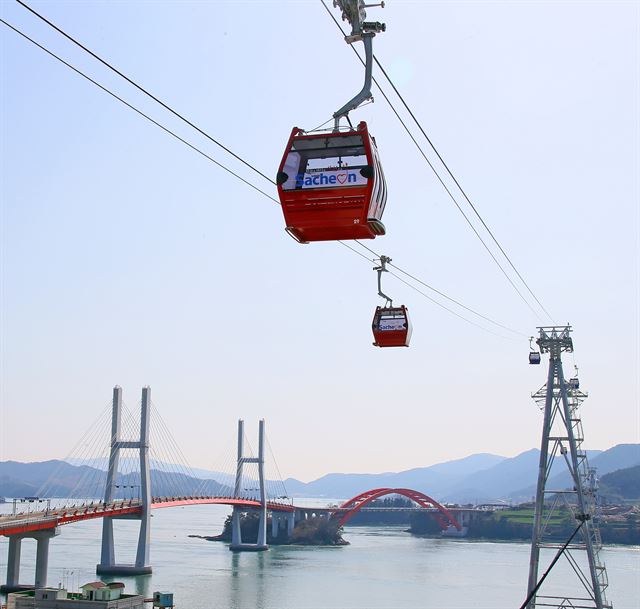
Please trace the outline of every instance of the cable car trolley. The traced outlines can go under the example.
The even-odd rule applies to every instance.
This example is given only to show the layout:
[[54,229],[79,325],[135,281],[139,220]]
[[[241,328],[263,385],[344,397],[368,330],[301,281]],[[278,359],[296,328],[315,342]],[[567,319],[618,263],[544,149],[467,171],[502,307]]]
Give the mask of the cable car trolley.
[[399,307],[394,307],[391,299],[381,291],[381,276],[383,272],[387,272],[386,264],[392,260],[383,254],[380,258],[380,266],[374,267],[378,274],[378,294],[385,299],[385,307],[377,306],[372,323],[372,330],[374,338],[374,346],[383,347],[408,347],[409,345],[412,333],[412,326],[407,307],[403,305]]
[[[347,44],[363,41],[365,52],[365,80],[362,90],[333,115],[334,125],[332,130],[306,132],[297,127],[293,128],[276,177],[278,193],[284,216],[287,232],[300,243],[319,241],[358,239],[372,239],[386,232],[381,220],[387,198],[387,189],[375,139],[369,132],[366,122],[362,121],[354,128],[349,118],[349,112],[372,98],[371,92],[373,57],[372,40],[376,33],[385,31],[386,26],[378,22],[366,22],[365,5],[359,0],[334,0],[334,5],[340,8],[342,15],[352,26],[351,34],[345,37]],[[346,118],[349,127],[340,127],[340,118]]]
[[285,220],[287,232],[300,243],[319,241],[351,239],[372,239],[385,233],[385,228],[381,220],[387,197],[387,188],[375,141],[368,131],[367,124],[362,120],[355,130],[307,134],[297,127],[293,129],[277,176],[278,192]]

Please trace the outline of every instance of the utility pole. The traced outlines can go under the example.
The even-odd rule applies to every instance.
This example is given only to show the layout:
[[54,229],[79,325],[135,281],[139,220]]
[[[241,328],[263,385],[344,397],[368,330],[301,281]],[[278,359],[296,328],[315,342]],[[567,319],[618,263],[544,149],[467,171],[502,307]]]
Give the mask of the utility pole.
[[[582,445],[584,437],[579,408],[588,395],[582,391],[577,376],[566,381],[563,371],[561,354],[573,352],[572,327],[560,326],[540,327],[537,342],[541,354],[549,354],[548,382],[532,396],[544,414],[528,582],[528,597],[537,589],[541,548],[562,549],[576,577],[576,589],[581,596],[563,595],[543,596],[535,592],[526,608],[541,607],[603,609],[613,607],[606,599],[605,593],[608,583],[606,569],[599,559],[601,545],[597,500],[597,481],[594,469],[589,467],[586,453]],[[558,517],[566,514],[568,509],[582,526],[575,540],[568,544],[551,540],[549,535],[553,526],[557,526]],[[556,457],[561,457],[571,478],[571,489],[551,489],[546,486]],[[561,583],[569,589],[570,581],[566,579]]]

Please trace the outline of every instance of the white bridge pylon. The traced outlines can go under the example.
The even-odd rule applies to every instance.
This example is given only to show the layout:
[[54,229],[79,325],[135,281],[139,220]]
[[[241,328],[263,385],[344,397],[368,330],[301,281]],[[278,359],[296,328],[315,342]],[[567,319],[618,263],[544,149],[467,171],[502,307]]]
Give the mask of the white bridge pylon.
[[[112,422],[109,463],[105,486],[104,503],[108,506],[115,497],[121,449],[135,449],[139,451],[141,505],[143,510],[138,514],[116,515],[103,518],[101,553],[101,561],[96,567],[97,574],[128,575],[150,574],[152,570],[149,560],[150,536],[151,496],[149,453],[151,388],[147,386],[142,389],[140,417],[140,438],[129,440],[121,439],[122,405],[122,388],[116,385],[113,390]],[[114,519],[140,519],[140,527],[135,565],[116,564],[115,553],[113,523]]]
[[258,477],[260,504],[259,513],[259,522],[257,536],[255,543],[243,543],[241,528],[241,515],[244,510],[234,505],[232,517],[232,538],[230,550],[237,551],[260,551],[268,549],[266,532],[267,524],[267,499],[265,487],[264,463],[265,420],[261,418],[259,426],[258,457],[244,457],[244,420],[238,420],[238,436],[237,463],[234,493],[235,498],[242,498],[244,464],[254,463],[258,465]]

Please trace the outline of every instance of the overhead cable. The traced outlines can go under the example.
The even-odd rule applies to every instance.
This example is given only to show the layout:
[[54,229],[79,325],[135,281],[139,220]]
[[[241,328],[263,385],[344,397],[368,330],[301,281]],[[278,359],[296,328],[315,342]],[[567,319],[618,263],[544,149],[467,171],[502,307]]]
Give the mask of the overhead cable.
[[538,298],[515,266],[511,259],[488,226],[467,194],[425,131],[385,70],[374,54],[374,60],[416,124],[434,152],[479,220],[516,274],[528,291],[548,317],[553,321],[553,318]]
[[[417,141],[375,77],[373,77],[373,81],[413,142],[428,165],[472,230],[503,274],[510,284],[530,310],[540,319],[538,314],[521,292],[488,246],[458,202],[457,200]],[[345,34],[336,18],[326,4],[324,0],[320,0],[327,12],[343,35]],[[352,50],[356,55],[362,64],[365,65],[364,61],[357,50],[350,44]],[[431,146],[435,149],[431,141],[427,138]],[[374,54],[374,58],[377,64],[379,62]],[[540,305],[543,309],[546,314],[546,310]]]
[[184,139],[125,100],[60,57],[3,19],[0,19],[0,22],[63,64],[67,67],[93,84],[132,110],[169,134],[201,155],[258,192],[277,203],[279,203],[276,199],[253,184],[238,174],[234,172],[201,150]]
[[515,339],[497,333],[461,315],[445,305],[430,296],[415,286],[411,284],[397,274],[391,271],[387,271],[399,281],[403,283],[435,304],[440,307],[466,322],[483,330],[489,333],[504,339],[517,342]]
[[22,6],[90,55],[138,89],[140,91],[155,101],[181,120],[196,130],[208,139],[231,155],[266,180],[275,185],[275,181],[262,172],[235,153],[209,134],[160,99],[102,58],[31,7],[21,0],[15,0]]
[[[183,121],[275,186],[275,181],[259,170],[174,109],[77,40],[58,26],[21,0],[15,0],[22,6],[83,50]],[[480,235],[436,170],[433,165],[415,139],[376,79],[374,78],[375,83],[432,170],[468,224],[514,289],[533,313],[537,315],[535,310],[524,297]],[[547,315],[551,317],[524,280],[473,205],[450,170],[418,121],[377,59],[374,54],[374,59],[420,129],[434,151],[445,167],[464,196],[520,279]],[[323,0],[320,0],[340,31],[344,35],[342,28]],[[355,48],[351,44],[352,48],[364,66],[364,62]]]
[[[442,297],[473,314],[505,330],[522,336],[526,338],[528,336],[522,332],[515,330],[484,315],[467,306],[437,289],[400,267],[389,262],[389,266],[393,267],[401,273],[408,277]],[[368,251],[373,254],[379,259],[381,255],[374,251],[359,240],[354,240],[357,244]]]
[[[275,203],[279,205],[279,201],[207,154],[134,106],[51,51],[1,18],[0,22],[45,52],[49,55],[129,108],[181,142],[233,176]],[[338,241],[343,245],[355,253],[369,260],[368,258],[344,242]],[[447,307],[438,303],[442,308],[467,321],[464,317],[452,311]],[[462,305],[466,309],[487,320],[491,320],[467,307]],[[442,295],[444,295],[424,282],[419,282]],[[452,298],[446,297],[452,302],[461,305]],[[486,330],[483,326],[470,322],[476,326]],[[425,295],[429,300],[436,301]],[[408,276],[407,271],[401,271]],[[505,325],[497,324],[507,329]]]

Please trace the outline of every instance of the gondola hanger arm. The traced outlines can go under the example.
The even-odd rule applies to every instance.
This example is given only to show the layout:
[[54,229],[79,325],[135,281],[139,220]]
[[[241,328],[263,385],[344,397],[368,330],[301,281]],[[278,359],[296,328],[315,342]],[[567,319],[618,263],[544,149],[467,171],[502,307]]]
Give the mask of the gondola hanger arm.
[[352,27],[351,35],[345,36],[345,41],[349,44],[362,40],[364,45],[365,53],[365,82],[360,92],[333,114],[334,122],[334,131],[338,131],[340,118],[345,117],[349,120],[348,113],[366,101],[373,98],[371,92],[373,59],[372,40],[375,34],[386,30],[386,24],[378,22],[366,22],[366,13],[365,8],[379,6],[384,9],[384,2],[377,4],[365,4],[364,0],[333,0],[334,7],[339,7],[342,12],[342,19],[349,21]]
[[382,292],[381,283],[381,277],[383,272],[387,272],[386,264],[391,262],[391,258],[390,258],[381,254],[380,259],[380,265],[373,268],[373,270],[377,271],[378,277],[378,295],[386,300],[385,307],[392,307],[393,305],[392,299],[384,293]]

